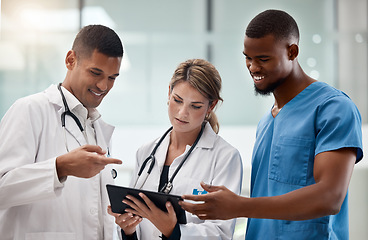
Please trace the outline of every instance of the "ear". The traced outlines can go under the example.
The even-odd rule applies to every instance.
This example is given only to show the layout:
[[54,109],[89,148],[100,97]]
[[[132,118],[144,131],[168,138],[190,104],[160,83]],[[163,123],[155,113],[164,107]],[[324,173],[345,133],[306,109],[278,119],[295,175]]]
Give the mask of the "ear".
[[169,99],[170,99],[170,95],[172,90],[170,85],[169,85],[168,98]]
[[209,107],[207,113],[211,113],[209,112],[213,111],[214,107],[217,105],[218,101],[219,100],[216,100],[212,102],[212,103]]
[[75,51],[72,50],[68,51],[68,52],[66,56],[65,63],[68,70],[72,70],[76,64],[77,60],[76,56]]
[[293,61],[293,60],[297,58],[299,52],[299,48],[298,45],[294,44],[291,44],[288,48],[288,52],[289,60]]

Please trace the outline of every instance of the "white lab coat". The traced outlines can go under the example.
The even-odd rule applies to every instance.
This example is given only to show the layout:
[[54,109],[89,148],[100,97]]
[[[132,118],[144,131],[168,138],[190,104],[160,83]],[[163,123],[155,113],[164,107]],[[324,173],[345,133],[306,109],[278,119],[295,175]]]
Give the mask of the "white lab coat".
[[[78,178],[69,176],[63,184],[59,182],[56,172],[55,161],[56,157],[66,153],[64,134],[61,124],[61,115],[64,110],[60,94],[56,86],[52,85],[43,92],[20,99],[13,104],[0,123],[0,238],[4,240],[13,239],[20,240],[73,239],[80,240],[84,239],[89,240],[98,239],[97,228],[103,222],[104,239],[112,239],[115,226],[113,217],[107,214],[107,207],[109,203],[105,185],[113,182],[111,171],[112,166],[108,166],[96,176],[89,179]],[[85,138],[72,118],[66,117],[67,138],[68,146],[71,150],[87,143]],[[97,144],[107,151],[114,128],[99,119],[94,122]],[[98,218],[99,212],[102,219]]]
[[[214,185],[223,185],[239,195],[241,191],[242,175],[242,161],[238,150],[233,147],[213,131],[209,123],[207,123],[202,136],[197,145],[174,179],[173,184],[173,190],[169,193],[175,195],[192,194],[196,190],[203,191],[200,185],[201,181]],[[223,221],[218,220],[214,221],[205,220],[201,220],[196,216],[186,212],[187,224],[180,224],[181,240],[212,239],[232,239],[236,221],[235,219]],[[153,169],[142,189],[154,191],[158,191],[161,172],[165,161],[170,138],[168,134],[155,153],[156,161]],[[154,225],[144,218],[137,228],[137,235],[140,240],[147,240],[160,239],[161,234]],[[143,162],[150,154],[155,145],[158,141],[158,139],[141,147],[137,152],[137,159],[132,181],[130,185],[134,187],[138,172]],[[187,146],[185,152],[180,156],[174,160],[169,169],[169,179],[174,172],[188,150],[191,146]],[[143,182],[144,176],[137,181],[137,187]]]

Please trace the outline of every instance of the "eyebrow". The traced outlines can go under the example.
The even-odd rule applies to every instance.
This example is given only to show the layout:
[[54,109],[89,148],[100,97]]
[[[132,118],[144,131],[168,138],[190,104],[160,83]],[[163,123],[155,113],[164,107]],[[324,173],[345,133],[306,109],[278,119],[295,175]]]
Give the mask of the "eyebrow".
[[[204,104],[204,103],[199,101],[197,102],[190,102],[193,104]],[[177,94],[175,93],[174,95],[181,100],[183,100],[183,98],[182,98]]]
[[[253,57],[255,58],[268,58],[271,56],[265,55],[259,55],[257,56]],[[243,52],[243,54],[244,56],[249,57],[246,53]]]
[[[103,73],[102,72],[104,71],[98,68],[90,68],[95,71]],[[110,76],[117,76],[115,77],[119,76],[119,73],[116,73]]]

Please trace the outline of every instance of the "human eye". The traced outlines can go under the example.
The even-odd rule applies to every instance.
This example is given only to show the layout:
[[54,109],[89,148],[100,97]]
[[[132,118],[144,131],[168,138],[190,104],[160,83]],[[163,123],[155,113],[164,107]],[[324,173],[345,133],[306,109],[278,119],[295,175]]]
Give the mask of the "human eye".
[[101,73],[94,70],[90,70],[90,73],[95,76],[100,76],[101,74]]
[[201,109],[202,108],[202,104],[193,103],[192,105],[191,105],[193,109]]
[[193,105],[192,104],[192,108],[197,109],[201,109],[202,107],[203,106]]
[[179,99],[175,97],[173,97],[174,101],[177,103],[181,103],[183,102]]
[[263,57],[259,58],[259,61],[264,62],[266,62],[270,60],[270,58],[268,57]]

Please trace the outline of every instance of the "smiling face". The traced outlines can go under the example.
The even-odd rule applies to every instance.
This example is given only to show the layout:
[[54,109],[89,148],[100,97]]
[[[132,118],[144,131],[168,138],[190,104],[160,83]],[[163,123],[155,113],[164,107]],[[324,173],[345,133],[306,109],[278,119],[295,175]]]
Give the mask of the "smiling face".
[[278,40],[276,41],[272,34],[261,38],[250,38],[245,35],[244,44],[244,49],[243,53],[246,58],[246,65],[253,79],[256,92],[263,95],[267,95],[273,92],[286,81],[292,70],[292,62],[290,58],[288,42],[283,40]]
[[170,121],[173,127],[175,132],[190,132],[199,131],[207,113],[211,112],[214,106],[212,103],[211,107],[209,100],[205,97],[196,89],[187,82],[183,81],[176,84],[174,88],[169,90],[168,112]]
[[75,52],[71,50],[68,53],[66,59],[66,65],[68,69],[67,77],[65,79],[62,85],[68,90],[87,108],[96,108],[114,85],[114,82],[119,73],[122,57],[110,57],[95,50],[90,57],[77,59]]

